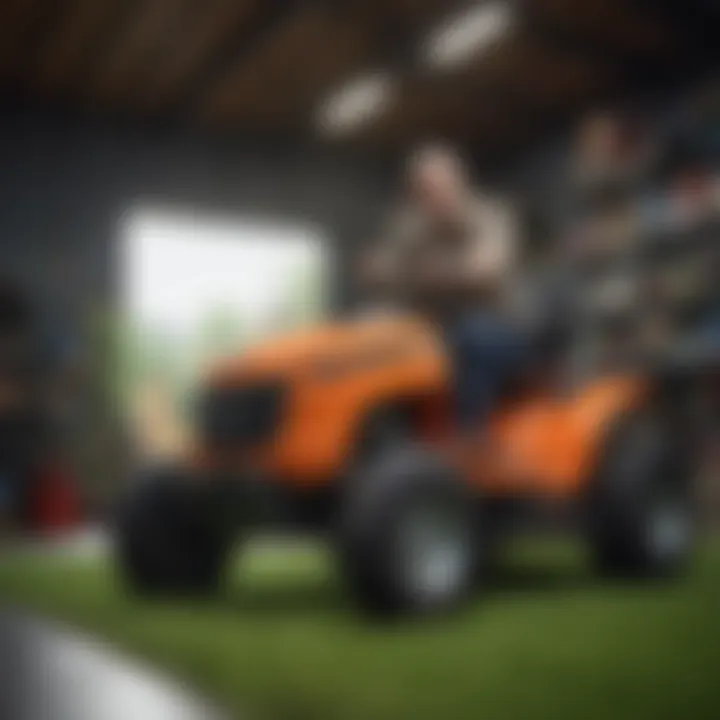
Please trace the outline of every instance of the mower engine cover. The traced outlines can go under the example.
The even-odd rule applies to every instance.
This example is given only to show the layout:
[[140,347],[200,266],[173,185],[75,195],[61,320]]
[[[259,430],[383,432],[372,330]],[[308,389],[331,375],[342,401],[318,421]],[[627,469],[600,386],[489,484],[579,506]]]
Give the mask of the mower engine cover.
[[405,402],[441,403],[447,396],[448,365],[439,337],[427,323],[400,314],[357,318],[291,334],[256,345],[240,357],[229,358],[209,368],[202,386],[198,411],[196,444],[193,455],[197,468],[208,470],[249,468],[304,487],[323,485],[337,475],[351,451],[366,419],[380,406]]

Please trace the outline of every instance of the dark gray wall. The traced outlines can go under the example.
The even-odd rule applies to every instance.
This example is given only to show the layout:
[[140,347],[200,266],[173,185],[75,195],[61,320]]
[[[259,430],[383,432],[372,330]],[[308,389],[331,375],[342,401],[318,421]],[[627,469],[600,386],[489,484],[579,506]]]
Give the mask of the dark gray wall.
[[347,305],[353,295],[347,272],[359,240],[371,230],[376,213],[386,198],[389,175],[384,165],[370,157],[317,148],[214,140],[164,128],[143,128],[84,120],[35,111],[0,111],[0,275],[19,279],[35,297],[42,311],[89,351],[91,369],[76,392],[79,411],[69,435],[78,440],[75,454],[86,477],[94,483],[101,477],[112,484],[109,468],[117,468],[123,456],[122,445],[117,443],[120,427],[107,410],[108,400],[98,366],[97,347],[88,340],[87,322],[93,311],[112,308],[117,298],[118,265],[114,247],[122,214],[136,203],[180,204],[249,216],[315,223],[332,242],[336,270],[332,295],[337,306]]
[[272,146],[231,141],[214,141],[166,129],[144,129],[76,120],[72,118],[34,112],[7,111],[0,116],[0,262],[3,271],[29,278],[35,289],[62,305],[74,293],[105,299],[112,291],[115,275],[113,244],[121,214],[136,202],[188,204],[261,217],[297,219],[318,224],[336,244],[339,273],[335,297],[341,305],[347,300],[348,287],[342,272],[346,255],[343,251],[370,229],[379,205],[384,200],[389,174],[381,163],[365,156],[311,147]]

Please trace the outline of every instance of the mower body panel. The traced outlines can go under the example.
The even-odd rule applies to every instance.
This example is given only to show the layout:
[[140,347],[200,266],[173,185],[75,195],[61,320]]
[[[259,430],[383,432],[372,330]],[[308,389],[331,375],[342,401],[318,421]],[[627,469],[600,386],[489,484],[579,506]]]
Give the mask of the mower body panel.
[[206,384],[217,391],[271,382],[281,384],[284,390],[279,424],[267,439],[250,445],[240,442],[221,447],[201,438],[194,452],[195,463],[203,468],[250,468],[265,476],[279,478],[295,486],[314,488],[334,482],[351,456],[357,438],[368,415],[379,406],[420,398],[429,403],[445,399],[448,385],[446,359],[436,335],[425,323],[404,316],[361,319],[296,333],[261,345],[239,358],[223,362],[210,370]]
[[[484,465],[474,468],[470,478],[486,493],[493,496],[516,495],[571,497],[582,493],[600,459],[610,430],[622,415],[631,411],[643,402],[649,388],[643,380],[630,376],[598,378],[574,394],[563,397],[540,396],[526,399],[503,408],[493,418],[490,428],[491,443],[494,451]],[[508,471],[508,458],[512,467]]]
[[[452,432],[448,417],[449,366],[440,337],[430,326],[411,317],[391,316],[333,324],[275,339],[210,369],[205,385],[219,392],[270,382],[283,385],[282,406],[277,424],[270,436],[259,442],[214,444],[206,438],[199,441],[192,458],[196,468],[205,471],[265,477],[293,491],[323,489],[345,475],[366,420],[376,408],[420,401],[426,411],[422,426],[422,440],[443,447]],[[487,429],[478,429],[478,433],[489,433],[488,451],[474,459],[472,467],[463,468],[470,482],[486,495],[499,496],[541,495],[572,496],[580,493],[591,475],[610,427],[619,416],[639,405],[648,390],[645,381],[630,376],[600,378],[567,396],[529,395],[500,404]]]

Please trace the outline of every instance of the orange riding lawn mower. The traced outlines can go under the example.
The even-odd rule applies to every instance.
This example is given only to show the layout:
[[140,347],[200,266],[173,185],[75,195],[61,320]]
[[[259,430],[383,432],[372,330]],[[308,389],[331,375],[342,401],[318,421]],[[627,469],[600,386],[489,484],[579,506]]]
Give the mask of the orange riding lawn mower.
[[266,342],[212,368],[200,386],[195,443],[184,462],[154,472],[135,485],[119,517],[117,543],[119,566],[127,588],[145,594],[205,593],[220,588],[229,554],[252,528],[291,524],[320,530],[331,538],[348,591],[362,609],[382,614],[427,614],[454,608],[482,586],[495,553],[519,508],[570,505],[600,571],[634,578],[676,575],[690,557],[694,533],[692,477],[696,454],[692,407],[697,379],[717,367],[717,357],[673,360],[640,370],[600,374],[571,391],[561,391],[534,372],[507,387],[488,426],[478,429],[477,451],[458,453],[451,422],[448,362],[443,342],[433,328],[410,316],[386,315],[340,321]]

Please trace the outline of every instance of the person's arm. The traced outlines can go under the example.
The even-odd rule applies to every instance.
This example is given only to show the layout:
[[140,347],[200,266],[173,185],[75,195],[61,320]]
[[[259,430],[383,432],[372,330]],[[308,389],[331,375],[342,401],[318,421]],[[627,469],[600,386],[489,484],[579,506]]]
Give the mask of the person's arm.
[[486,219],[473,243],[466,262],[460,270],[459,277],[459,282],[462,286],[473,287],[482,287],[499,283],[510,272],[514,264],[516,237],[508,217],[500,216],[499,212],[493,211],[492,215]]
[[438,262],[423,268],[413,279],[418,287],[441,292],[445,290],[457,291],[470,290],[494,284],[501,280],[503,275],[511,270],[514,263],[516,247],[516,232],[511,214],[499,206],[488,204],[468,220],[472,234],[468,251],[443,263]]

